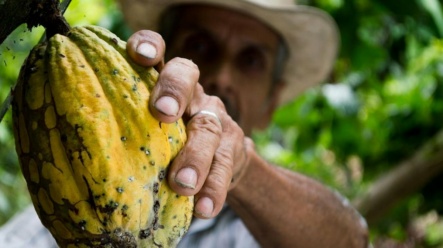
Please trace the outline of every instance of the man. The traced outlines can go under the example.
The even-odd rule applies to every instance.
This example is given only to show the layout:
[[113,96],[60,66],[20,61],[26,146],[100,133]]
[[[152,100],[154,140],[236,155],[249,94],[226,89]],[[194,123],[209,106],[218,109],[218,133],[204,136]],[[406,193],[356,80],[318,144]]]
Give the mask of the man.
[[[368,247],[368,234],[365,222],[347,202],[317,182],[304,176],[270,164],[258,155],[249,136],[254,129],[264,128],[269,124],[273,111],[279,106],[325,78],[332,65],[335,56],[338,39],[335,27],[330,18],[316,9],[294,5],[293,1],[253,0],[121,0],[121,5],[129,24],[134,30],[149,29],[159,31],[163,37],[152,31],[144,30],[134,33],[128,41],[128,51],[131,57],[141,65],[158,67],[161,71],[159,79],[151,97],[150,110],[157,119],[166,122],[173,122],[182,116],[187,122],[188,142],[170,168],[168,179],[171,186],[179,195],[195,195],[195,217],[189,231],[180,243],[179,247]],[[13,246],[11,241],[3,247],[30,247],[38,243],[42,248],[55,245],[48,234],[43,229],[32,209],[28,209],[25,213],[15,219],[0,232],[0,243],[12,236],[16,244],[20,243],[19,239],[26,238],[19,246]],[[18,223],[27,223],[33,230],[25,230],[23,236],[16,230]],[[167,63],[162,62],[165,54]]]

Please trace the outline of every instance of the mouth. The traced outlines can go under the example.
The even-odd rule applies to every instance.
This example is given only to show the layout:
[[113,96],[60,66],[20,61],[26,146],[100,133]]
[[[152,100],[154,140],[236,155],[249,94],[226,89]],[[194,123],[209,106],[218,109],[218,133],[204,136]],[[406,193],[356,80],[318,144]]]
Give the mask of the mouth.
[[231,118],[239,124],[240,122],[240,114],[239,110],[235,105],[233,102],[233,101],[226,97],[222,96],[217,96],[221,99],[225,106],[227,112],[231,117]]

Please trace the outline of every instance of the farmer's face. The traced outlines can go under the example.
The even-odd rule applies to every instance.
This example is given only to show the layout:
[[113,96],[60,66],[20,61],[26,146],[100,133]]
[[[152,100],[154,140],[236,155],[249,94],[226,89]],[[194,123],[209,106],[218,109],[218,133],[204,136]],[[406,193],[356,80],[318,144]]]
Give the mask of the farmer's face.
[[279,44],[279,38],[271,29],[254,19],[236,12],[220,8],[204,6],[193,6],[184,8],[177,20],[177,24],[167,47],[168,57],[182,57],[190,59],[197,64],[201,72],[200,81],[207,94],[219,96],[223,101],[229,114],[243,129],[248,136],[254,128],[262,128],[266,127],[275,108],[281,85],[272,80],[276,55]]

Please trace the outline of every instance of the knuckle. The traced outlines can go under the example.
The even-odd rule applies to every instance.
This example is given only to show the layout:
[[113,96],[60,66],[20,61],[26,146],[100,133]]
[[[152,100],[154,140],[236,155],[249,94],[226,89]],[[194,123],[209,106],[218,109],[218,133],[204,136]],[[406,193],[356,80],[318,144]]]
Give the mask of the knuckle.
[[[226,114],[225,118],[224,116],[223,129],[223,134],[227,136],[232,142],[238,142],[239,140],[243,140],[244,136],[244,134],[243,130],[238,124],[238,123],[233,120],[232,117]],[[234,145],[238,143],[235,143],[231,145]]]
[[205,115],[199,114],[201,115],[195,115],[190,122],[188,126],[188,130],[191,131],[196,130],[201,131],[212,134],[216,136],[220,136],[222,131],[219,126],[218,120],[213,117]]
[[186,88],[187,89],[192,87],[198,81],[199,75],[199,69],[195,66],[190,66],[186,63],[179,62],[178,58],[175,58],[166,63],[166,64],[162,70],[159,81],[166,81],[166,83],[176,85],[176,87]]
[[229,170],[221,169],[224,167],[219,167],[219,169],[212,169],[206,180],[205,187],[205,192],[209,194],[217,196],[213,198],[218,199],[219,199],[219,196],[223,196],[227,191],[232,175],[231,170]]
[[127,46],[131,48],[133,50],[141,43],[147,42],[150,43],[158,48],[159,45],[165,44],[161,35],[155,32],[148,30],[140,30],[131,35],[128,39]]
[[197,70],[198,70],[198,66],[191,60],[184,58],[180,57],[176,57],[172,59],[171,58],[171,62],[175,63],[181,66],[187,67],[188,69]]
[[214,106],[217,108],[221,109],[221,110],[225,111],[225,108],[224,104],[221,99],[217,96],[216,96],[210,95],[212,96],[207,96],[209,97],[208,101]]
[[168,92],[174,94],[182,92],[187,88],[185,84],[183,82],[181,78],[174,74],[166,73],[165,71],[165,73],[160,81],[161,90],[164,92]]
[[219,164],[221,168],[224,168],[224,171],[230,172],[232,175],[232,169],[234,162],[233,163],[232,149],[228,149],[228,147],[226,146],[221,146],[217,151],[215,158],[214,157],[215,163]]
[[158,82],[158,86],[164,94],[170,94],[174,95],[178,94],[181,95],[186,95],[186,96],[191,93],[190,92],[191,82],[182,77],[178,74],[173,73],[173,71],[169,69],[168,70],[164,69],[163,68],[160,78]]
[[156,32],[149,30],[141,30],[136,32],[130,37],[132,37],[137,40],[142,41],[162,40],[163,40],[162,36]]
[[254,141],[250,138],[249,137],[245,137],[244,140],[244,144],[246,148],[248,151],[255,150],[255,145]]
[[182,77],[192,78],[193,80],[198,81],[197,79],[199,78],[200,72],[198,66],[190,60],[184,58],[176,57],[170,60],[169,60],[167,64],[172,73],[179,75]]
[[207,180],[211,182],[208,184],[208,188],[212,189],[212,191],[218,191],[224,187],[226,186],[226,184],[225,182],[227,177],[220,174],[213,173],[209,175],[208,176]]
[[[207,144],[205,144],[204,140],[199,140],[196,142],[191,143],[191,145],[186,145],[186,149],[185,147],[187,153],[190,157],[188,158],[191,163],[197,163],[195,167],[196,170],[205,170],[201,166],[197,166],[203,164],[202,161],[213,156],[213,152],[210,148],[209,150]],[[208,169],[209,167],[211,165],[208,165]]]

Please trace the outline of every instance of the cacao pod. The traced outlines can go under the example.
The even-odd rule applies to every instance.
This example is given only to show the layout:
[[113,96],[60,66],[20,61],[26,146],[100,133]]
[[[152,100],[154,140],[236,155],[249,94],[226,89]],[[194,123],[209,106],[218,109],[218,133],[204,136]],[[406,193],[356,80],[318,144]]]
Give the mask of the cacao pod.
[[13,112],[14,132],[20,164],[33,203],[39,217],[61,247],[174,247],[186,232],[192,218],[193,198],[178,195],[169,188],[166,177],[168,166],[184,144],[186,137],[185,129],[182,121],[170,124],[162,123],[153,118],[148,109],[149,93],[157,79],[158,74],[154,68],[147,68],[136,65],[127,56],[125,43],[108,30],[95,26],[73,27],[67,35],[56,34],[46,42],[38,45],[32,50],[21,70],[17,86],[14,91]]

